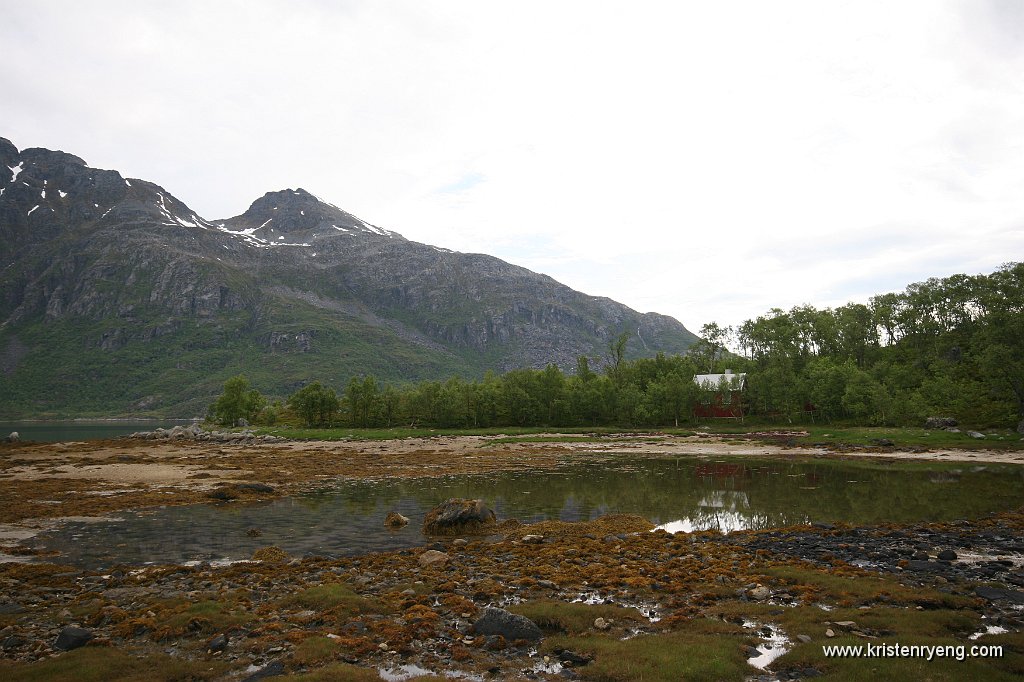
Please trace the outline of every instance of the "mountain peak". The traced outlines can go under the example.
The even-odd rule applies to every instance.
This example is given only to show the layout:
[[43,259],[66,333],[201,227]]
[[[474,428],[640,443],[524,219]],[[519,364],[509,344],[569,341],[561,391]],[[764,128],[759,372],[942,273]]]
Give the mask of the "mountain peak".
[[388,237],[394,237],[395,233],[371,225],[331,204],[302,188],[268,192],[253,202],[244,214],[221,221],[226,231],[241,233],[273,243],[283,237],[301,237],[305,239],[318,235],[341,233],[365,233]]

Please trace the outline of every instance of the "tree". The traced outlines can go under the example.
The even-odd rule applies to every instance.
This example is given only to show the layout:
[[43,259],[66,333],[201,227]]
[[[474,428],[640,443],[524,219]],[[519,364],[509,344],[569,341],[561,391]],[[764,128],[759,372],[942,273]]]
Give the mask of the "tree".
[[706,367],[706,373],[713,373],[717,361],[724,356],[726,349],[726,341],[732,332],[732,327],[722,327],[714,322],[703,324],[699,334],[700,338],[690,350],[690,355],[695,358],[701,367]]
[[625,351],[630,335],[629,331],[624,331],[615,339],[609,342],[609,350],[610,362],[608,370],[609,377],[615,378],[624,359]]
[[242,418],[252,423],[261,409],[266,405],[266,400],[257,390],[249,388],[249,382],[242,374],[227,380],[223,386],[223,392],[211,407],[209,411],[215,421],[219,424],[227,426],[235,426]]
[[362,378],[352,377],[345,391],[345,401],[348,405],[351,417],[352,425],[358,427],[370,427],[379,398],[376,379],[371,374]]
[[307,427],[322,427],[330,425],[340,405],[340,402],[333,388],[325,388],[317,380],[291,395],[288,400],[289,405],[304,421]]

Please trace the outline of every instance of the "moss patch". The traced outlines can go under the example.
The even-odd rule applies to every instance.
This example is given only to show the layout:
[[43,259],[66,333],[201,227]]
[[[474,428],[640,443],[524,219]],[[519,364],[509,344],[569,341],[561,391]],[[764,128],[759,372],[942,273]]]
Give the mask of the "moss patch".
[[658,635],[643,635],[625,641],[596,635],[579,637],[561,636],[549,638],[543,646],[546,651],[566,650],[594,655],[593,662],[577,670],[582,679],[603,682],[676,682],[681,679],[696,682],[731,679],[740,680],[752,670],[746,663],[744,655],[744,640],[742,630],[724,623],[706,623],[717,630],[726,629],[736,637],[707,634],[702,626],[705,621],[694,621],[691,630]]
[[122,682],[174,682],[211,680],[222,677],[228,669],[226,664],[214,661],[187,661],[160,654],[135,657],[124,651],[98,647],[84,647],[51,659],[47,659],[28,664],[0,664],[0,678],[28,682],[108,682],[115,680]]

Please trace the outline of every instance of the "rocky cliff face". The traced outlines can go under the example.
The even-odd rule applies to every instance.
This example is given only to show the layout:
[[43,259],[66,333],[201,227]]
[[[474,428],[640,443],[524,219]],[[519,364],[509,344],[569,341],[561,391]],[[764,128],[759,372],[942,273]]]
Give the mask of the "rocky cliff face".
[[570,369],[578,356],[605,357],[609,341],[625,331],[631,333],[628,355],[683,352],[695,337],[671,317],[639,313],[613,301],[579,293],[547,277],[485,255],[458,253],[406,240],[401,235],[367,223],[301,189],[271,192],[256,200],[243,215],[223,220],[207,221],[158,185],[92,167],[72,154],[42,149],[19,150],[0,137],[0,397],[0,414],[114,412],[139,410],[186,414],[216,394],[224,378],[243,371],[266,393],[284,393],[314,378],[341,386],[350,376],[369,372],[394,381],[473,375],[553,362]]

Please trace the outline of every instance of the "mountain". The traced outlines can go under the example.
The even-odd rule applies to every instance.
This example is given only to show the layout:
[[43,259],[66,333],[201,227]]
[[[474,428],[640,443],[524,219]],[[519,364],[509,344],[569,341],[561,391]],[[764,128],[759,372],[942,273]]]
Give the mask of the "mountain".
[[301,189],[271,192],[256,200],[241,216],[209,221],[158,185],[89,166],[72,154],[38,148],[20,150],[0,137],[0,416],[112,414],[192,415],[202,413],[227,377],[243,372],[264,394],[284,396],[316,378],[341,389],[351,376],[368,373],[393,381],[480,376],[489,369],[497,371],[554,364],[572,369],[578,356],[607,357],[609,341],[628,330],[627,358],[684,352],[696,338],[675,319],[654,313],[642,314],[614,301],[577,292],[548,277],[485,255],[460,253],[410,241],[396,233],[370,224]]

